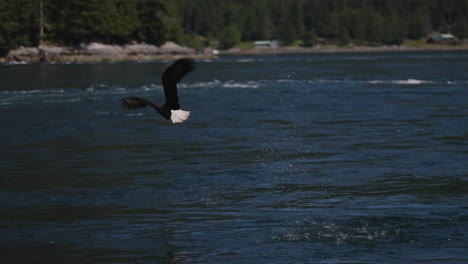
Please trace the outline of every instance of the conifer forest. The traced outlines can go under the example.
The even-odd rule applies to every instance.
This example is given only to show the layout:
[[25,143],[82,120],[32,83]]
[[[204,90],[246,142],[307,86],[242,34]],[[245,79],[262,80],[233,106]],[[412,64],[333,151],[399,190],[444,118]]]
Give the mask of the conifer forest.
[[262,0],[60,0],[0,0],[0,55],[4,55],[8,50],[21,46],[37,46],[42,43],[57,45],[78,45],[82,43],[98,42],[108,44],[123,44],[135,42],[159,45],[167,41],[172,41],[192,47],[214,45],[220,48],[230,48],[244,41],[266,40],[277,39],[281,45],[293,45],[312,46],[320,42],[344,45],[351,43],[358,45],[401,45],[405,39],[423,39],[433,32],[452,33],[459,39],[468,38],[468,0]]

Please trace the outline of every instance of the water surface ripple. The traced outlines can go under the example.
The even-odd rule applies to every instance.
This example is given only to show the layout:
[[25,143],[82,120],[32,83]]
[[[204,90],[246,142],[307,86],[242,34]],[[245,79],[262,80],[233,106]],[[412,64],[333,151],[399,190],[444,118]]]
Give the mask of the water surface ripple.
[[396,53],[301,55],[236,56],[198,62],[197,71],[185,78],[178,91],[183,108],[192,111],[190,119],[182,125],[172,125],[149,109],[133,112],[124,111],[119,104],[120,98],[129,95],[145,96],[162,104],[163,93],[159,76],[169,62],[145,63],[53,64],[0,65],[1,152],[0,157],[0,263],[463,263],[468,262],[466,235],[468,231],[468,77],[468,52],[404,52]]

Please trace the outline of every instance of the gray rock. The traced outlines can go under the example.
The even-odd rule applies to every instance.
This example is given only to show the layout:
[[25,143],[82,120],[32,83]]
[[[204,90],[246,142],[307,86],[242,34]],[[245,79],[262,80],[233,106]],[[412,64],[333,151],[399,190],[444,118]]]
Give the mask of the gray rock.
[[39,49],[35,47],[24,47],[22,46],[14,50],[9,51],[6,57],[7,61],[29,61],[34,59],[32,58],[36,58],[39,57],[39,53],[40,53]]

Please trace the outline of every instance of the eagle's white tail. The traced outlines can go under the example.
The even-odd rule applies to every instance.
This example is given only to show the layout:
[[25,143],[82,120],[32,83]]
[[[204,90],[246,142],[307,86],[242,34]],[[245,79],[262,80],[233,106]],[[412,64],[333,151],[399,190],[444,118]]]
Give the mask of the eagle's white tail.
[[190,111],[178,110],[171,110],[171,119],[174,124],[179,123],[181,123],[188,119],[190,115]]

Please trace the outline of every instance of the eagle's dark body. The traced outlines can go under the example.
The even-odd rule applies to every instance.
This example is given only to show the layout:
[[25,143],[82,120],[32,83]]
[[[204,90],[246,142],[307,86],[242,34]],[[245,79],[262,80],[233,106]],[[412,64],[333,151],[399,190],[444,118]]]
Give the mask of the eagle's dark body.
[[143,107],[150,106],[159,112],[165,119],[171,119],[175,123],[181,123],[187,119],[191,112],[181,110],[180,107],[178,98],[177,85],[182,79],[187,74],[195,69],[195,62],[191,59],[179,59],[167,68],[161,76],[166,100],[163,106],[159,106],[144,98],[134,96],[130,96],[122,99],[122,105],[127,108],[133,110]]

